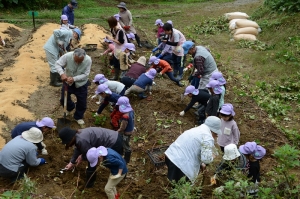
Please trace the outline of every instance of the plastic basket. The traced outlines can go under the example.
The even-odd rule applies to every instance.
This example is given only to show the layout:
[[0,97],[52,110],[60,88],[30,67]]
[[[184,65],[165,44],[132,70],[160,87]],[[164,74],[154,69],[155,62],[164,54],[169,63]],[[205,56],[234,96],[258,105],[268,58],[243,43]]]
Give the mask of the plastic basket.
[[166,151],[169,146],[165,146],[163,147],[155,148],[150,150],[149,148],[147,151],[147,153],[150,158],[152,163],[157,167],[162,166],[165,164],[165,156],[164,152]]

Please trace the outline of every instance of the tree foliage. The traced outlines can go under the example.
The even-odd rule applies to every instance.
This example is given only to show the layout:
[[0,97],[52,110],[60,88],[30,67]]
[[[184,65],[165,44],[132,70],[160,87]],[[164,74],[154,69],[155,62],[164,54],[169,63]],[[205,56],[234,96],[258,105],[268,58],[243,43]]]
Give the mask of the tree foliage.
[[300,1],[298,0],[265,0],[264,3],[264,4],[272,9],[277,11],[288,12],[299,12],[300,10]]
[[26,9],[30,10],[47,9],[53,9],[62,8],[66,5],[67,5],[69,1],[67,0],[0,0],[0,8],[10,9],[11,8],[15,8],[17,7]]

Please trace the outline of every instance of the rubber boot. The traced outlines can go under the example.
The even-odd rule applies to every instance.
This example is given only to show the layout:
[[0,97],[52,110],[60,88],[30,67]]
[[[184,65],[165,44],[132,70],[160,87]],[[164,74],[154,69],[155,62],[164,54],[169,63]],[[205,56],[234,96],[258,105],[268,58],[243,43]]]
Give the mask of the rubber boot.
[[55,87],[59,87],[62,86],[62,83],[59,83],[57,77],[58,79],[59,74],[58,73],[54,73],[50,72],[50,85]]
[[125,151],[124,158],[125,162],[126,160],[126,164],[128,164],[130,162],[131,152],[132,151],[127,151],[126,153]]
[[93,187],[96,179],[96,173],[97,172],[93,171],[86,170],[86,188],[90,188]]
[[138,47],[142,47],[141,43],[140,42],[140,37],[136,34],[135,33],[135,38],[137,42],[138,46]]
[[119,79],[120,69],[114,68],[114,74],[115,74],[113,78],[110,78],[110,80],[118,80]]

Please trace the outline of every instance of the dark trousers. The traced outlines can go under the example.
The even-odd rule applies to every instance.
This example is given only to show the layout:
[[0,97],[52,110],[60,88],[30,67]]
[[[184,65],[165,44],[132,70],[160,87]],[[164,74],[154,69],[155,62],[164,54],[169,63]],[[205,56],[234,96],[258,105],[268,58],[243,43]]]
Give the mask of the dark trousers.
[[0,165],[0,176],[5,178],[9,178],[12,182],[16,182],[15,181],[24,177],[24,173],[27,173],[29,166],[26,162],[27,161],[24,161],[22,162],[24,166],[19,167],[18,171],[16,172],[10,170],[5,167],[1,164]]
[[197,89],[198,89],[200,80],[201,79],[195,76],[192,77],[191,85],[192,85]]
[[182,77],[183,71],[183,58],[185,57],[181,56],[178,56],[174,54],[172,54],[172,58],[174,65],[174,71],[175,75],[176,75],[178,71],[180,76],[181,75]]
[[120,96],[124,96],[126,89],[126,87],[122,88],[124,89],[119,93]]
[[168,53],[166,53],[160,58],[163,60],[167,61],[172,67],[173,69],[174,65],[173,67],[174,63],[172,59],[172,54]]
[[[83,119],[83,117],[87,107],[87,95],[88,81],[86,84],[78,88],[75,87],[75,83],[73,83],[70,87],[68,84],[67,101],[67,111],[72,111],[75,107],[76,109],[76,110],[74,114],[74,119],[79,120],[79,119]],[[61,97],[60,102],[63,107],[64,101],[64,84],[62,87],[61,93]],[[72,100],[71,98],[71,94],[75,95],[77,100],[76,105],[75,104]]]
[[173,76],[173,72],[167,72],[165,73],[169,78],[169,79],[177,83],[178,85],[179,80],[178,80]]
[[115,69],[120,69],[120,63],[118,59],[113,55],[113,65]]
[[165,162],[168,168],[167,178],[171,181],[173,181],[173,179],[176,183],[177,182],[183,177],[185,177],[186,181],[188,181],[188,179],[184,173],[174,164],[173,163],[173,162],[169,160],[167,156],[165,158]]
[[119,132],[118,137],[116,143],[110,148],[114,150],[117,152],[122,156],[124,151],[123,150],[123,138],[121,134]]
[[136,80],[136,79],[131,78],[126,76],[125,76],[121,78],[121,83],[123,83],[124,84],[126,89],[131,87]]
[[140,45],[140,37],[136,34],[135,33],[135,38],[136,40],[138,45]]

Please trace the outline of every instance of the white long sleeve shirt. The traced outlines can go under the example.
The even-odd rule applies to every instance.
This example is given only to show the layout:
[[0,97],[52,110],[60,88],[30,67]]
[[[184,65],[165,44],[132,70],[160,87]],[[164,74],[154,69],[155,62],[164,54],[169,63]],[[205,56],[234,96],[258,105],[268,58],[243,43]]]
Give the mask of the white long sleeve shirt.
[[193,184],[199,173],[201,163],[210,164],[213,160],[213,156],[215,147],[214,144],[214,139],[208,126],[202,123],[202,125],[191,129],[184,132],[174,141],[166,151],[165,154],[170,160],[174,164],[189,178]]

